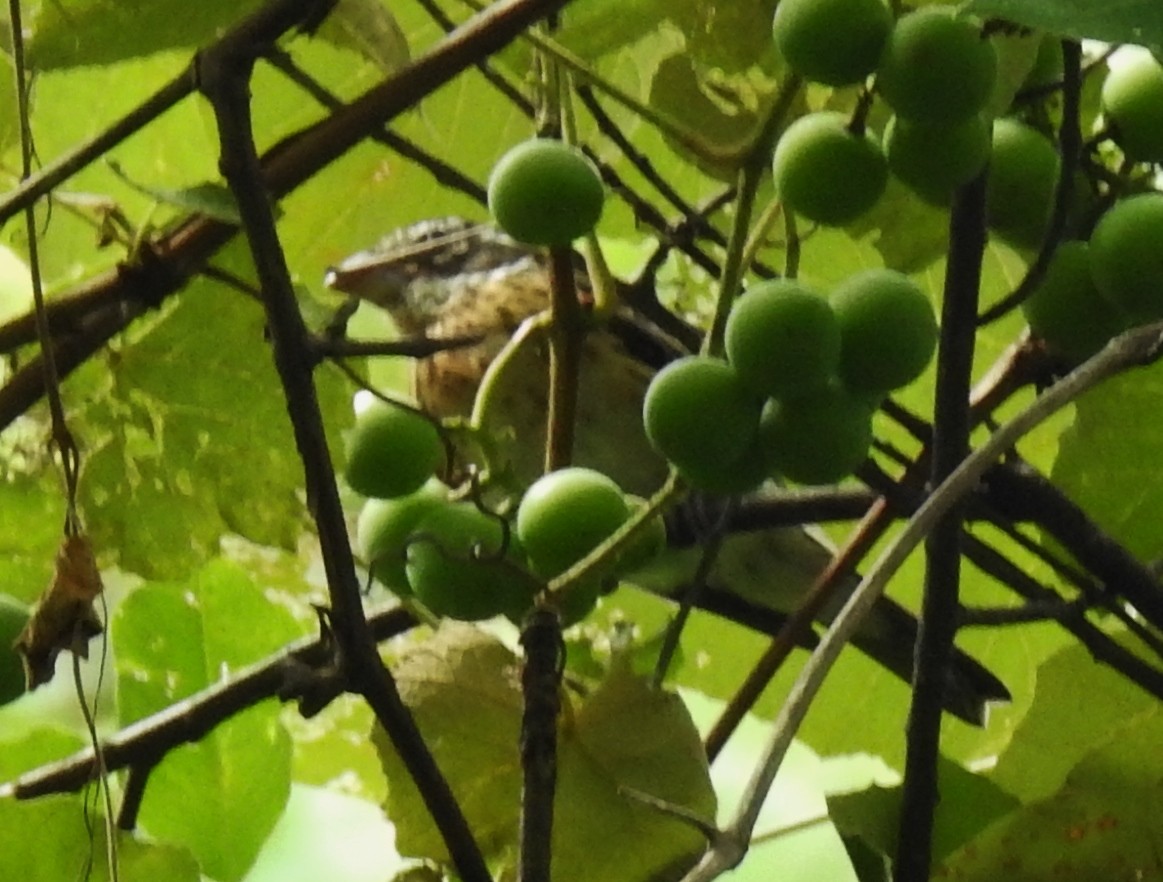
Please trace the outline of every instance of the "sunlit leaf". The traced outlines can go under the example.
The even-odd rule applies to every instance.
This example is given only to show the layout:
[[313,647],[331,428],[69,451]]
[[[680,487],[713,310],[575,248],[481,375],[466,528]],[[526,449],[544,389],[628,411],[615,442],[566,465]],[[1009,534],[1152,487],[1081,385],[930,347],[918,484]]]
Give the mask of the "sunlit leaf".
[[[149,584],[137,590],[121,605],[113,628],[118,669],[118,704],[124,720],[139,719],[220,680],[225,673],[274,649],[296,632],[284,613],[264,602],[260,590],[235,566],[221,562],[205,568],[190,584]],[[152,771],[141,814],[142,825],[156,836],[188,846],[209,874],[224,881],[241,879],[283,809],[290,788],[291,746],[273,703],[256,705],[223,723],[198,742],[175,749]]]
[[1025,800],[1039,799],[1049,795],[1059,788],[1074,765],[1083,755],[1110,738],[1112,721],[1128,721],[1155,711],[1157,701],[1138,687],[1097,661],[1081,646],[1073,645],[1063,649],[1038,668],[1038,688],[1033,705],[990,775],[998,784]]
[[1163,48],[1163,8],[1153,0],[1109,0],[1100,4],[1085,0],[969,0],[964,7],[967,12],[983,17],[993,16],[1056,34],[1119,43],[1134,43],[1158,49]]
[[1163,734],[1163,722],[1156,707],[1124,724],[1108,724],[1108,738],[1073,769],[1063,786],[1051,795],[1015,812],[995,824],[946,860],[941,872],[948,877],[972,882],[1008,878],[1085,882],[1099,878],[1130,880],[1160,878],[1159,853],[1163,843],[1158,822],[1163,799],[1163,767],[1157,747]]
[[224,28],[238,21],[261,5],[257,0],[210,0],[198,3],[183,3],[170,0],[137,0],[112,4],[97,0],[53,0],[40,4],[38,13],[30,23],[32,34],[29,47],[29,58],[40,69],[102,64],[179,47],[194,47],[209,41]]
[[[553,844],[554,878],[573,880],[646,877],[677,860],[695,857],[702,848],[696,831],[626,797],[619,788],[627,787],[688,808],[709,819],[714,815],[714,798],[698,738],[685,708],[676,696],[650,689],[643,678],[616,671],[564,714],[558,737],[558,775]],[[399,687],[423,731],[445,733],[431,742],[436,760],[449,780],[483,850],[498,861],[514,860],[521,774],[518,740],[522,708],[518,659],[494,639],[468,626],[445,625],[434,638],[410,650],[394,668]],[[397,827],[399,849],[406,854],[447,859],[442,843],[383,731],[374,730],[389,782],[388,814]]]

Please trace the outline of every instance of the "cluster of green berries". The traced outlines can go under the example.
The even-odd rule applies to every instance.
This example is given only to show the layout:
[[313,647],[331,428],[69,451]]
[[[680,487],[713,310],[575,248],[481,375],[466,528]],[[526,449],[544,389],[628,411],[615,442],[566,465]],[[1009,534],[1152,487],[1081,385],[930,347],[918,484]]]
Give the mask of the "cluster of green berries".
[[648,389],[644,409],[645,430],[654,447],[694,486],[716,493],[737,493],[751,490],[768,477],[779,476],[806,484],[833,483],[852,473],[865,460],[872,440],[871,417],[886,393],[912,382],[927,367],[935,348],[938,330],[931,305],[923,291],[904,274],[880,268],[851,276],[826,297],[797,281],[781,280],[754,285],[734,303],[724,332],[726,359],[695,355],[672,363],[656,376]]
[[827,111],[805,115],[790,125],[778,142],[772,162],[776,185],[787,207],[809,219],[829,226],[849,223],[871,208],[884,192],[890,171],[927,201],[946,204],[954,191],[980,173],[990,156],[990,123],[983,114],[997,81],[997,53],[978,27],[946,7],[926,7],[894,19],[883,0],[780,0],[773,22],[774,42],[791,68],[804,77],[833,87],[861,83],[875,73],[875,90],[894,112],[881,140],[864,130],[863,121],[850,121],[845,115]]
[[[361,410],[347,439],[345,479],[352,489],[368,498],[357,517],[356,546],[375,580],[402,597],[414,598],[432,613],[469,621],[503,615],[520,623],[547,582],[577,563],[621,527],[643,502],[627,495],[607,476],[586,468],[565,468],[543,476],[526,491],[512,519],[507,520],[471,500],[455,499],[452,490],[435,476],[444,464],[445,452],[438,428],[429,418],[411,409],[376,399]],[[613,577],[659,553],[666,539],[660,521],[654,520],[609,569],[591,574],[568,593],[561,611],[565,623],[582,619],[593,607],[602,589],[613,583]]]
[[[780,0],[773,21],[773,39],[791,69],[807,79],[834,87],[868,82],[893,113],[879,139],[864,129],[863,113],[811,112],[792,123],[777,142],[772,161],[774,182],[786,208],[818,224],[849,224],[879,201],[891,173],[924,200],[941,206],[986,168],[986,223],[993,237],[1027,253],[1039,249],[1047,237],[1062,164],[1057,145],[1041,131],[1016,118],[990,119],[987,110],[999,74],[996,51],[979,26],[947,6],[927,6],[894,18],[884,0]],[[807,484],[833,483],[852,473],[869,453],[872,414],[885,395],[917,378],[932,358],[938,334],[933,310],[924,292],[903,274],[885,269],[856,274],[825,297],[797,280],[755,284],[734,303],[724,334],[725,358],[691,355],[661,370],[648,389],[642,417],[650,443],[694,486],[718,494],[747,492],[772,475]],[[611,536],[638,506],[606,475],[574,467],[547,475],[529,488],[509,522],[470,501],[457,500],[436,476],[446,459],[438,427],[415,411],[377,402],[359,416],[349,442],[346,478],[353,489],[369,497],[359,518],[358,545],[377,579],[401,595],[413,595],[434,613],[467,619],[525,615],[539,590]],[[1125,327],[1163,318],[1163,193],[1152,191],[1117,200],[1088,236],[1060,244],[1041,283],[1023,306],[1034,334],[1070,360],[1086,358]],[[548,138],[518,144],[496,164],[488,184],[489,207],[501,228],[518,240],[536,246],[565,246],[592,230],[601,214],[604,194],[597,168],[576,148]],[[1130,162],[1163,162],[1163,65],[1145,53],[1110,73],[1102,93],[1105,125]],[[619,569],[656,553],[665,541],[658,528],[572,594],[566,619],[582,618]],[[1059,43],[1046,38],[1028,85],[1050,84],[1062,76]]]
[[1044,277],[1022,308],[1032,332],[1056,353],[1073,362],[1084,360],[1102,348],[1110,338],[1133,326],[1163,320],[1163,193],[1147,192],[1121,199],[1100,218],[1088,241],[1072,240],[1058,244]]
[[[1130,327],[1163,320],[1163,193],[1152,190],[1119,198],[1101,215],[1086,239],[1078,238],[1059,243],[1040,284],[1022,306],[1032,332],[1054,352],[1074,363],[1095,354],[1113,336]],[[1101,95],[1104,124],[1126,159],[1133,164],[1163,162],[1163,65],[1144,49],[1126,52],[1104,81]]]
[[[862,82],[874,74],[875,92],[893,111],[880,139],[864,129],[863,121],[830,111],[807,114],[790,125],[777,144],[773,159],[774,180],[786,206],[808,219],[824,225],[847,225],[872,208],[884,192],[890,172],[925,202],[946,206],[955,192],[987,168],[987,226],[997,238],[1016,248],[1038,249],[1048,230],[1060,164],[1056,146],[1044,134],[1012,117],[992,121],[986,111],[998,77],[998,58],[992,43],[971,20],[959,18],[950,6],[924,7],[893,20],[884,0],[781,0],[772,25],[776,44],[791,67],[808,79],[836,86]],[[1046,76],[1038,69],[1030,78]]]

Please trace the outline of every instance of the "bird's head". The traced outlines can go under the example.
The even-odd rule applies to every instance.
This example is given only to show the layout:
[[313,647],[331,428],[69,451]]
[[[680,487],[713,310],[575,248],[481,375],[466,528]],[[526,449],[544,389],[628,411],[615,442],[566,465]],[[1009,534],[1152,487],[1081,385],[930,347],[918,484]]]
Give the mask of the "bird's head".
[[535,248],[519,243],[492,226],[456,217],[445,217],[421,221],[394,231],[369,248],[352,255],[327,271],[324,281],[328,287],[373,303],[387,310],[404,333],[421,334],[456,305],[456,301],[481,287],[527,271],[543,268],[543,258]]

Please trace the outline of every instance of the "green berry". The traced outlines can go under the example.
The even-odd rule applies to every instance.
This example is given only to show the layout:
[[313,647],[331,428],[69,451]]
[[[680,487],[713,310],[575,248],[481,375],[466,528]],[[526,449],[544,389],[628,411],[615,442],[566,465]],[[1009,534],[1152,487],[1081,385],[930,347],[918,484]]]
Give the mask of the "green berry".
[[974,115],[963,121],[948,123],[913,122],[894,115],[884,132],[884,148],[889,167],[895,176],[928,202],[939,205],[947,204],[955,191],[980,173],[988,161],[991,147],[991,124],[979,115]]
[[1163,319],[1163,193],[1152,192],[1137,195],[1119,201],[1098,221],[1090,240],[1091,266],[1095,282],[1100,292],[1136,325]]
[[875,69],[884,45],[892,26],[892,14],[882,0],[781,0],[775,11],[773,22],[773,34],[776,46],[792,69],[807,79],[835,86],[861,82]]
[[432,510],[447,503],[448,488],[437,479],[432,479],[412,494],[391,499],[368,499],[361,510],[357,523],[356,536],[356,547],[375,579],[398,595],[412,593],[405,574],[406,543],[419,521]]
[[828,300],[797,281],[779,280],[754,285],[733,304],[725,329],[725,348],[729,362],[751,390],[762,396],[782,397],[806,393],[830,380],[836,373],[839,364],[840,342],[839,326]]
[[407,544],[406,573],[415,597],[436,615],[472,621],[505,614],[518,615],[530,606],[539,583],[519,569],[510,557],[501,554],[504,531],[500,520],[469,503],[439,505],[418,521]]
[[928,364],[936,348],[938,329],[932,307],[925,293],[904,274],[888,269],[873,269],[850,276],[834,290],[830,301],[839,323],[841,335],[840,379],[848,390],[861,397],[876,396],[906,385],[918,377]]
[[1163,65],[1145,50],[1125,59],[1124,63],[1112,69],[1103,85],[1101,96],[1104,115],[1113,126],[1114,139],[1128,156],[1137,161],[1150,162],[1163,162]]
[[1031,296],[1023,302],[1022,309],[1034,335],[1043,340],[1050,349],[1073,361],[1082,361],[1094,354],[1125,327],[1125,320],[1119,310],[1099,292],[1093,278],[1089,246],[1086,242],[1072,241],[1059,244],[1043,279]]
[[347,441],[347,458],[344,475],[349,486],[364,496],[383,498],[402,496],[415,491],[444,464],[445,449],[435,424],[428,418],[410,409],[374,399],[357,417]]
[[589,468],[569,467],[546,474],[533,483],[526,492],[517,510],[516,531],[534,573],[546,578],[553,578],[567,569],[612,535],[629,517],[629,508],[620,487],[608,476]]
[[1048,230],[1061,163],[1055,145],[1042,133],[1014,119],[1006,118],[994,122],[991,156],[987,180],[986,207],[986,223],[991,232],[1012,246],[1033,250],[1040,248]]
[[595,167],[580,150],[555,139],[532,139],[514,147],[500,159],[492,171],[488,185],[488,205],[497,223],[508,234],[519,241],[535,245],[566,245],[591,231],[600,217],[604,198],[602,183]]
[[831,384],[811,396],[770,403],[764,410],[760,430],[760,441],[768,466],[774,473],[802,484],[821,484],[834,483],[851,474],[866,459],[872,440],[871,420],[873,409],[866,399],[854,395],[839,384]]
[[802,117],[789,126],[777,143],[773,158],[773,171],[775,186],[786,207],[817,223],[828,225],[845,225],[873,207],[884,191],[888,175],[887,162],[877,142],[868,135],[853,133],[844,114],[822,111]]
[[901,16],[888,38],[877,73],[877,89],[898,116],[919,122],[953,122],[967,119],[983,110],[991,96],[997,76],[997,57],[992,43],[982,38],[979,28],[967,20],[956,17],[949,7],[927,7]]
[[[674,465],[692,484],[713,492],[722,492],[735,481],[756,438],[761,405],[759,399],[747,390],[735,371],[724,361],[706,356],[690,356],[673,362],[661,370],[652,380],[645,397],[643,419],[647,437],[658,452]],[[756,471],[752,488],[761,475]]]

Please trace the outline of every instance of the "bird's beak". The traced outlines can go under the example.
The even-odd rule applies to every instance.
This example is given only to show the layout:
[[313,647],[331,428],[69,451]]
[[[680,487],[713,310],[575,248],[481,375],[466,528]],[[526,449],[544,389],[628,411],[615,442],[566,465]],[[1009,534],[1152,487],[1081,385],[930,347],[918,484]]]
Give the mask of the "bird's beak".
[[410,278],[397,261],[389,261],[371,252],[363,251],[348,257],[338,265],[327,270],[324,276],[324,283],[326,287],[387,307],[399,300]]

